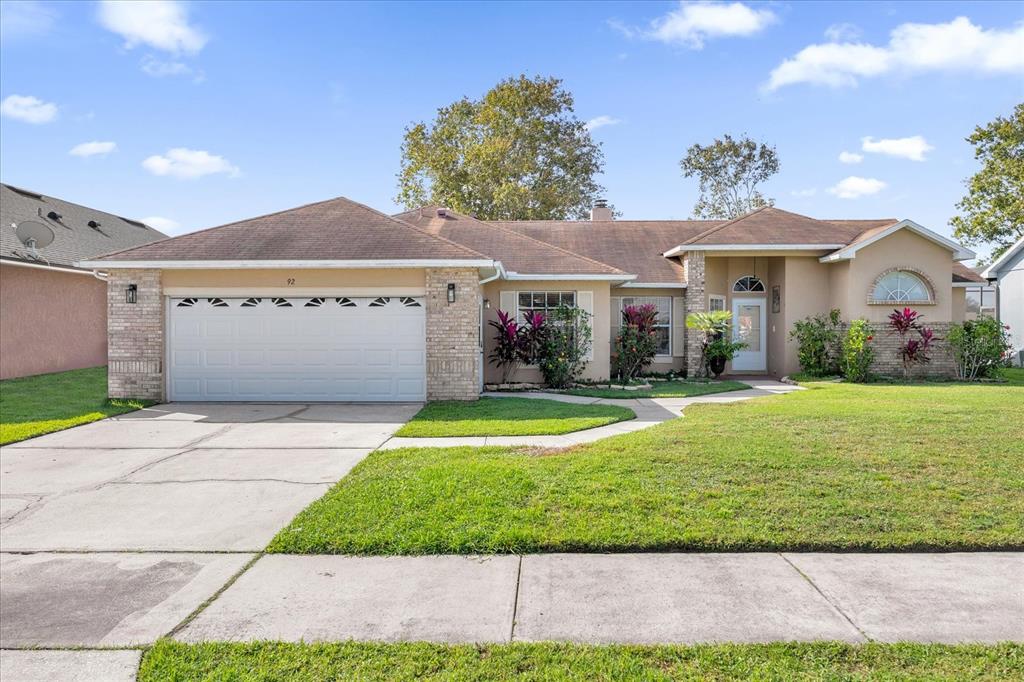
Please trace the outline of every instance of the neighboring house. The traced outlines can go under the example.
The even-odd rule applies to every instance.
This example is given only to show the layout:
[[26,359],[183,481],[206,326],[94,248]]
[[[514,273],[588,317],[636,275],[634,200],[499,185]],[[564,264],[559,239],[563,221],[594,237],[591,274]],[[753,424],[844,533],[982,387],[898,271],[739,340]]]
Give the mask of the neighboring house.
[[[863,317],[881,325],[895,306],[913,305],[940,332],[966,315],[965,281],[981,280],[957,261],[975,257],[970,250],[909,220],[819,220],[768,207],[729,221],[616,221],[604,206],[596,206],[590,221],[483,221],[435,206],[389,216],[341,197],[190,234],[79,263],[110,272],[110,395],[179,400],[381,400],[472,399],[500,373],[485,361],[495,341],[487,323],[502,308],[518,315],[567,303],[592,313],[593,342],[584,377],[597,380],[610,377],[612,346],[622,306],[650,302],[660,309],[659,352],[652,370],[696,373],[700,365],[700,335],[684,326],[687,313],[719,309],[733,311],[736,336],[749,344],[727,370],[734,373],[788,374],[798,369],[795,344],[787,336],[796,320],[839,307],[845,319]],[[880,330],[878,368],[888,372],[900,366],[894,343]],[[937,357],[927,371],[948,374],[952,366]],[[538,369],[526,367],[514,379],[539,380]],[[128,287],[137,287],[137,303],[125,302]]]
[[0,375],[2,379],[104,365],[107,361],[107,285],[89,269],[77,268],[75,262],[112,251],[163,239],[167,236],[141,223],[5,184],[0,184]]
[[1018,365],[1024,364],[1024,237],[1022,237],[981,273],[982,278],[995,285],[996,313],[997,319],[1009,325],[1014,362]]

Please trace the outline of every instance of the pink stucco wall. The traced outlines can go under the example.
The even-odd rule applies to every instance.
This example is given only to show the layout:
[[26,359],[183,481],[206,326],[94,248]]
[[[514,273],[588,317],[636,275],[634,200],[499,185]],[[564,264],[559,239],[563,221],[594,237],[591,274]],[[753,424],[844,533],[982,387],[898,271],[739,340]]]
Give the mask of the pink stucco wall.
[[0,379],[105,365],[107,361],[106,284],[88,275],[68,273],[5,264],[0,266]]

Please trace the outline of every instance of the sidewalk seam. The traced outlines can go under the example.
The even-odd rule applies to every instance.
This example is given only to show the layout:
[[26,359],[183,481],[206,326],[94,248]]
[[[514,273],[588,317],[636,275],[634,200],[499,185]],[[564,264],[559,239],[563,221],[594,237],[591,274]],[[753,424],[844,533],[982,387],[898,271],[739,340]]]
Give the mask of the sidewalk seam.
[[261,558],[265,555],[265,552],[261,551],[257,553],[236,572],[227,581],[208,598],[201,603],[179,623],[159,639],[171,639],[185,628],[228,589]]
[[781,552],[776,554],[789,565],[839,614],[869,643],[875,641],[853,621],[838,604],[821,590],[811,578],[799,568],[786,556]]
[[523,556],[519,554],[518,561],[512,615],[509,636],[509,643],[514,642],[514,637],[518,608],[519,595],[521,579]]

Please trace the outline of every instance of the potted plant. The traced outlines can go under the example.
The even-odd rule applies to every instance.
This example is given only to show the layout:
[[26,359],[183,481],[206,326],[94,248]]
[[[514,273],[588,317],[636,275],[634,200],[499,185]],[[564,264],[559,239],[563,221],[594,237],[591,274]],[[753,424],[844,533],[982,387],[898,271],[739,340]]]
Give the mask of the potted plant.
[[746,343],[729,341],[725,334],[719,333],[712,339],[704,344],[703,352],[711,372],[716,379],[724,372],[726,363],[732,360],[738,351],[746,347]]
[[731,317],[731,313],[727,311],[712,311],[708,312],[691,313],[687,318],[686,323],[689,328],[701,331],[704,335],[701,347],[703,372],[706,377],[712,374],[717,378],[724,372],[726,363],[734,358],[736,353],[747,345],[745,343],[729,341],[729,336]]

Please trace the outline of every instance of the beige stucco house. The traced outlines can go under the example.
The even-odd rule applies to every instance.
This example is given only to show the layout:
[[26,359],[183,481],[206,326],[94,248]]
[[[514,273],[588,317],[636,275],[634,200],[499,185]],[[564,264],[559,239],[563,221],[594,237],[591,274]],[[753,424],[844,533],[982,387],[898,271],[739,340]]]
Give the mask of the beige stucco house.
[[[593,341],[584,378],[607,379],[621,307],[648,302],[658,306],[660,351],[651,370],[693,373],[699,368],[699,337],[684,325],[689,312],[720,309],[733,311],[735,336],[748,344],[726,371],[738,374],[784,375],[797,370],[796,347],[787,334],[797,319],[839,307],[844,319],[863,318],[880,323],[895,306],[913,305],[939,328],[965,317],[964,287],[981,279],[958,262],[975,256],[956,243],[909,220],[820,220],[768,207],[729,221],[614,221],[609,209],[596,205],[590,221],[483,221],[432,205],[391,217],[342,197],[190,234],[81,262],[108,277],[110,395],[175,400],[374,400],[473,399],[499,372],[485,361],[494,344],[488,322],[501,309],[521,314],[569,303],[592,314]],[[526,367],[515,380],[539,380],[538,370]],[[883,369],[895,361],[882,351],[878,361]]]

